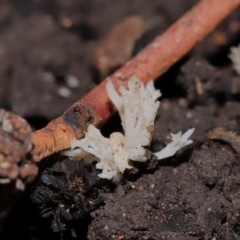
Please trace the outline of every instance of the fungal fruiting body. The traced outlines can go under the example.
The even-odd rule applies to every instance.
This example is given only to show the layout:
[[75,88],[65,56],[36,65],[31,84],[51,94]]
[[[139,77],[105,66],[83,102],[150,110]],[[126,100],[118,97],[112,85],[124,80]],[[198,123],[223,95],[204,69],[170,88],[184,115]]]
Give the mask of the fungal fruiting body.
[[[110,179],[124,172],[125,169],[132,168],[131,161],[138,161],[143,162],[147,161],[146,153],[146,149],[150,144],[154,127],[154,122],[160,103],[158,99],[161,95],[160,91],[155,89],[152,80],[146,86],[136,77],[134,76],[130,78],[128,85],[128,90],[123,87],[120,87],[119,91],[121,95],[118,94],[110,80],[107,84],[106,88],[110,99],[118,110],[122,123],[124,134],[117,132],[112,133],[109,138],[105,138],[95,126],[89,125],[84,139],[78,140],[74,139],[71,143],[71,150],[65,151],[63,154],[75,159],[84,159],[87,161],[98,160],[96,167],[102,170],[98,177]],[[154,153],[159,160],[172,156],[181,148],[193,142],[188,139],[195,129],[190,129],[185,133],[171,134],[172,142],[168,144],[165,148],[158,152]]]

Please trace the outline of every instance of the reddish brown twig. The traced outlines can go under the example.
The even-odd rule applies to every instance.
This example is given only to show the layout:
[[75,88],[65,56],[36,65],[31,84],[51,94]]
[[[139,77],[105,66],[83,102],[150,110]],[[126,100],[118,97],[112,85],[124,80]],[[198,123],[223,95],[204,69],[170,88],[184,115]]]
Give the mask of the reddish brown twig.
[[83,137],[89,123],[99,127],[111,116],[114,111],[105,89],[105,86],[108,80],[112,81],[117,90],[121,85],[125,86],[131,75],[135,74],[140,79],[145,83],[155,78],[160,75],[189,51],[196,43],[202,39],[222,20],[236,8],[240,5],[240,0],[202,0],[193,8],[189,11],[174,24],[162,35],[158,37],[148,46],[135,57],[121,68],[109,77],[84,97],[78,101],[59,118],[51,122],[44,128],[32,134],[32,140],[35,145],[35,153],[41,158],[45,157],[53,153],[69,148],[71,140],[75,137],[79,139]]

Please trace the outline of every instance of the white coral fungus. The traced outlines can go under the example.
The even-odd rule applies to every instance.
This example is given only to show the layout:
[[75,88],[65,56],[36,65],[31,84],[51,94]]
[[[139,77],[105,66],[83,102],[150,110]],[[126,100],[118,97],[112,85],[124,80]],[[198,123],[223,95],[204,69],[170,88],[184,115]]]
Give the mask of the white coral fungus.
[[[147,161],[146,154],[146,147],[150,145],[154,126],[154,122],[160,102],[156,100],[161,96],[160,91],[155,89],[152,80],[145,87],[143,84],[137,77],[133,76],[128,83],[128,91],[123,86],[119,89],[121,96],[116,92],[111,81],[107,83],[106,87],[109,97],[116,107],[120,115],[125,135],[117,132],[110,135],[110,138],[103,137],[99,130],[90,124],[84,139],[78,140],[74,139],[71,144],[72,150],[66,151],[63,154],[79,160],[83,158],[87,161],[98,160],[96,167],[103,170],[98,177],[110,179],[121,173],[123,173],[126,168],[131,168],[131,161]],[[192,141],[188,139],[195,129],[191,129],[182,135],[180,131],[177,135],[171,134],[172,142],[163,149],[155,154],[159,160],[165,158],[172,156],[181,148],[191,143]]]
[[238,47],[231,47],[230,50],[230,54],[228,56],[231,60],[232,61],[234,70],[240,75],[240,45],[239,43]]

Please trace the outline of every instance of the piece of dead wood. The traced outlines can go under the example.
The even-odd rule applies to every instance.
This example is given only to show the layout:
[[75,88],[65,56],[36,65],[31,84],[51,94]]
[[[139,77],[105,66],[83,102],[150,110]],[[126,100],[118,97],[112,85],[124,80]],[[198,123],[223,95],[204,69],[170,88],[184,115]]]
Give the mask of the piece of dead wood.
[[39,160],[54,153],[70,147],[70,143],[73,138],[81,139],[84,135],[90,123],[98,127],[104,124],[115,111],[112,104],[109,99],[105,88],[107,81],[111,80],[117,90],[122,85],[126,87],[128,79],[134,74],[145,83],[159,76],[189,51],[197,42],[201,40],[220,22],[236,8],[240,5],[240,0],[202,0],[184,15],[163,34],[158,37],[135,57],[112,75],[108,77],[88,94],[84,97],[75,103],[60,117],[52,121],[44,128],[33,133],[32,140],[35,146],[35,153],[39,156]]
[[204,133],[198,136],[195,141],[194,146],[197,146],[200,142],[200,144],[204,142],[206,140],[212,140],[224,142],[231,146],[237,154],[240,154],[240,141],[239,130],[234,127],[230,125],[231,126],[225,127],[214,127],[210,129]]
[[112,29],[108,35],[104,38],[100,42],[94,53],[94,61],[97,68],[100,73],[101,77],[104,78],[112,72],[124,64],[130,59],[136,40],[150,28],[147,23],[147,21],[139,16],[136,15],[128,17],[121,22]]

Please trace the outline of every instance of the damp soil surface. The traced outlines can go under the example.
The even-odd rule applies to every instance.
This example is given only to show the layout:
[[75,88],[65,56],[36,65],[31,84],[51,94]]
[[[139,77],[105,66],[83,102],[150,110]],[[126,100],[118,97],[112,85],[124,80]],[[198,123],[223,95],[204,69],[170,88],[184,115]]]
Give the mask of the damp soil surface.
[[[228,58],[229,48],[240,42],[240,10],[238,9],[187,55],[156,81],[156,87],[162,91],[161,103],[157,116],[150,150],[156,152],[163,148],[170,140],[170,134],[194,128],[193,143],[182,149],[173,157],[159,162],[149,153],[150,159],[147,163],[135,164],[131,171],[126,171],[122,180],[117,182],[108,181],[99,179],[94,165],[54,156],[55,165],[45,166],[34,186],[10,209],[0,215],[0,239],[60,239],[103,240],[109,239],[120,240],[147,239],[151,240],[164,239],[178,240],[207,239],[240,239],[240,77],[234,71]],[[85,95],[105,77],[123,64],[138,52],[158,34],[162,33],[167,28],[198,1],[194,0],[151,0],[131,0],[90,0],[86,1],[74,0],[7,0],[0,3],[0,107],[22,116],[28,121],[34,130],[44,127],[49,121],[59,116],[78,99]],[[121,130],[121,123],[116,115],[101,131],[107,136],[113,131]]]

